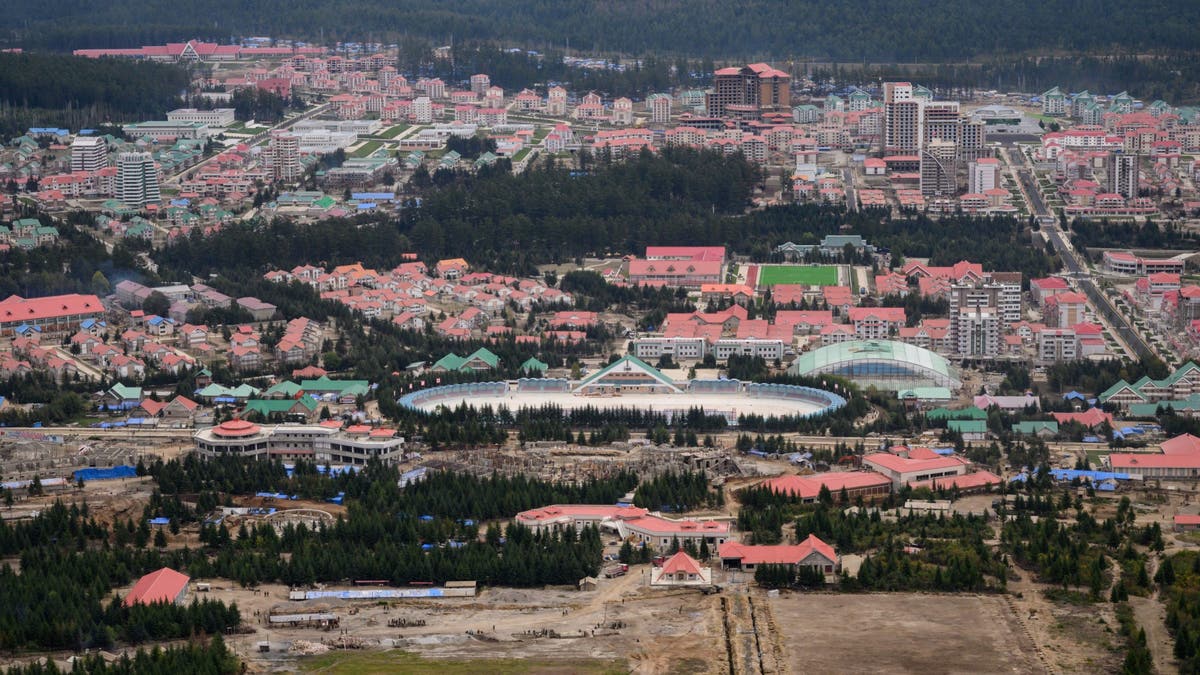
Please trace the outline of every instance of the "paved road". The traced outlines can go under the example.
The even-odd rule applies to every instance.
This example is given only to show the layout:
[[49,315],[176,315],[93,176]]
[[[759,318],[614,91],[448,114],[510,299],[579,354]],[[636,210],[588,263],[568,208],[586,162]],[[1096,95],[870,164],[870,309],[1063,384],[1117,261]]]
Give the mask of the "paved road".
[[1018,151],[1007,149],[1011,165],[1015,167],[1033,213],[1037,216],[1043,229],[1062,260],[1068,275],[1074,279],[1079,287],[1089,298],[1094,308],[1098,311],[1117,334],[1118,338],[1139,358],[1156,354],[1144,338],[1129,322],[1126,316],[1117,310],[1093,280],[1090,269],[1080,261],[1075,251],[1069,244],[1058,220],[1045,204],[1032,173],[1023,154]]
[[[298,122],[326,112],[331,108],[331,104],[326,103],[307,110],[299,115],[281,122],[256,134],[253,137],[240,141],[251,147],[262,143],[267,140],[271,131],[286,129]],[[186,175],[195,175],[201,167],[216,159],[220,152],[216,154],[169,177],[164,181],[164,185],[169,185],[177,183]]]

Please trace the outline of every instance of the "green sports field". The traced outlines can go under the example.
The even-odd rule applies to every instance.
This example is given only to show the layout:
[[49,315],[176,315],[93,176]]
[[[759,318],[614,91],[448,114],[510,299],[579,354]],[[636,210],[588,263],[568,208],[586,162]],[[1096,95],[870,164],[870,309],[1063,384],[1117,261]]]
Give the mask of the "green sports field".
[[785,284],[825,286],[837,285],[838,277],[836,266],[769,265],[759,267],[758,285],[764,287]]

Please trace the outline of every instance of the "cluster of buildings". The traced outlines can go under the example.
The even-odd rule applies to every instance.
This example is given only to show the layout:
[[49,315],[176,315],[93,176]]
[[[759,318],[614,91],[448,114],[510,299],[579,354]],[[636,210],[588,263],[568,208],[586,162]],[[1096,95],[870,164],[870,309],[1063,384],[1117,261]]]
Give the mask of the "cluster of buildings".
[[987,471],[975,471],[970,462],[954,454],[952,450],[936,450],[920,447],[895,446],[886,451],[868,454],[862,457],[862,471],[831,472],[808,475],[785,475],[764,481],[763,486],[775,492],[792,496],[804,503],[814,503],[820,500],[822,491],[827,491],[836,503],[843,495],[851,502],[879,500],[907,486],[916,489],[974,491],[1001,484],[1001,478]]
[[1191,196],[1190,182],[1200,167],[1189,155],[1200,150],[1200,122],[1194,108],[1175,109],[1160,100],[1144,108],[1125,93],[1114,96],[1106,107],[1086,92],[1074,95],[1068,103],[1061,92],[1052,89],[1043,96],[1043,107],[1047,106],[1047,96],[1053,102],[1050,107],[1061,112],[1047,113],[1073,118],[1077,123],[1072,128],[1045,133],[1033,157],[1058,185],[1058,193],[1069,216],[1141,216],[1156,213],[1158,209],[1154,196]]
[[[430,328],[444,337],[463,339],[474,337],[499,339],[514,333],[512,328],[497,322],[506,307],[514,307],[523,313],[538,308],[568,307],[574,302],[570,295],[547,285],[541,279],[524,279],[481,272],[470,272],[468,263],[462,259],[439,260],[432,271],[411,253],[409,260],[386,272],[365,268],[359,263],[334,267],[328,271],[312,265],[301,265],[289,271],[279,270],[266,273],[263,278],[278,283],[302,282],[318,290],[322,298],[338,302],[368,318],[390,319],[396,325],[408,330],[421,331]],[[544,339],[580,341],[586,337],[585,330],[596,322],[593,312],[588,320],[578,317],[572,322],[567,311],[553,317],[541,335],[517,336],[518,341],[527,340],[537,343]],[[439,313],[446,316],[439,321],[432,320]]]

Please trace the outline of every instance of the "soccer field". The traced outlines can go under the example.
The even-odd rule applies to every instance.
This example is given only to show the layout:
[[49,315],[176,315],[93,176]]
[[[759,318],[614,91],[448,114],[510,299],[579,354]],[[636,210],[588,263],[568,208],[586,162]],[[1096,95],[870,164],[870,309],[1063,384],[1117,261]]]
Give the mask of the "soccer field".
[[836,266],[765,265],[759,267],[759,274],[758,285],[763,288],[781,284],[828,286],[837,285],[838,277]]

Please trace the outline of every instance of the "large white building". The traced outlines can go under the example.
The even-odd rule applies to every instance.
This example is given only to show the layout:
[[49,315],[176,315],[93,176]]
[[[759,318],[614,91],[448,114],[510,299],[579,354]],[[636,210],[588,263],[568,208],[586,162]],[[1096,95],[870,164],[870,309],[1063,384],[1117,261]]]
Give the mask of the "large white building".
[[433,120],[432,103],[430,98],[426,96],[422,96],[414,99],[411,108],[414,121],[418,124],[430,124]]
[[1000,322],[996,310],[991,307],[965,307],[960,309],[954,318],[958,355],[966,357],[994,357],[999,353],[1000,341]]
[[151,203],[158,203],[161,198],[156,166],[152,155],[147,152],[121,152],[117,159],[118,172],[115,198],[128,206],[138,207]]
[[80,171],[95,172],[108,166],[107,149],[107,144],[103,137],[91,136],[77,136],[71,143],[71,172]]
[[171,122],[184,123],[197,123],[216,128],[224,128],[233,125],[235,121],[235,110],[231,108],[219,108],[208,110],[201,110],[193,108],[182,108],[167,112],[167,120]]
[[990,157],[978,159],[968,164],[968,193],[982,194],[989,190],[997,188],[999,183],[1000,169],[999,159]]
[[352,428],[345,431],[320,425],[292,425],[262,426],[243,420],[232,420],[210,428],[197,431],[193,437],[197,453],[204,457],[231,456],[251,457],[257,459],[305,460],[321,464],[364,465],[373,457],[389,464],[403,460],[405,440],[390,430],[367,429],[357,432]]
[[208,125],[194,122],[177,122],[169,121],[148,121],[123,125],[122,129],[125,134],[132,139],[136,139],[148,137],[156,141],[166,139],[203,140],[209,138],[211,131]]

